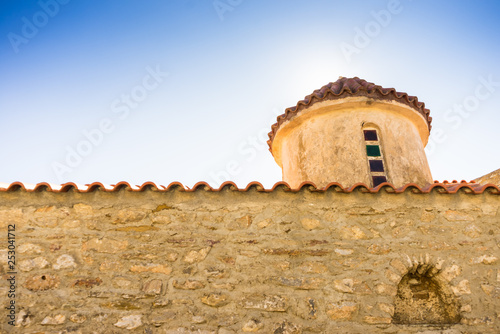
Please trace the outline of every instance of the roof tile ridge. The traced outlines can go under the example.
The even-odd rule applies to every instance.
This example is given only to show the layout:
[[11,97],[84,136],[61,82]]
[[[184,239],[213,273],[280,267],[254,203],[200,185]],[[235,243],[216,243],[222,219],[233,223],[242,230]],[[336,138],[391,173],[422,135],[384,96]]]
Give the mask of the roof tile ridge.
[[117,183],[113,185],[112,184],[112,189],[109,191],[116,192],[122,190],[120,189],[125,189],[129,191],[133,191],[134,189],[134,188],[129,182],[125,181],[121,181]]
[[436,191],[439,193],[449,193],[448,188],[448,184],[450,184],[446,181],[442,182],[444,183],[434,183],[429,186],[428,192]]
[[[370,187],[364,183],[360,182],[359,182],[357,183],[356,183],[346,189],[346,193],[351,193],[355,190],[358,190],[359,187],[359,191],[364,192],[369,192],[369,193],[373,192]],[[364,188],[365,190],[362,189]]]
[[[71,190],[78,192],[85,192],[87,191],[89,187],[85,185],[85,187],[81,189],[78,185],[73,182],[66,182],[68,183],[61,184],[59,188],[60,189],[55,189],[49,185],[48,184],[47,191],[58,192],[68,192]],[[38,183],[40,184],[37,184],[34,190],[34,191],[38,191],[37,188],[43,183]],[[45,182],[42,184],[46,184]]]
[[226,188],[233,191],[241,191],[238,187],[236,183],[232,181],[225,181],[218,187],[220,188],[213,188],[215,192],[220,192]]
[[311,181],[304,181],[296,188],[291,191],[296,192],[298,192],[302,190],[303,189],[307,189],[311,191],[322,191],[322,189],[317,187],[315,183]]
[[499,195],[500,193],[500,186],[492,183],[486,183],[488,184],[481,185],[479,184],[481,191],[480,189],[480,193],[484,193],[486,190],[493,189],[493,194]]
[[200,181],[196,183],[192,188],[188,188],[187,192],[194,192],[201,188],[206,191],[217,191],[215,190],[206,182],[204,181]]
[[25,191],[29,191],[28,190],[23,183],[19,181],[15,181],[15,182],[10,183],[7,188],[1,188],[3,189],[1,190],[6,192],[16,190],[21,188]]
[[165,186],[161,185],[165,192],[173,190],[181,189],[178,191],[188,191],[189,188],[188,188],[178,181],[174,181]]
[[388,193],[396,193],[396,188],[392,183],[388,182],[384,182],[372,188],[372,192],[377,193],[381,191],[382,189],[386,191]]
[[325,187],[321,188],[321,190],[326,192],[327,191],[331,188],[338,192],[346,192],[346,190],[340,183],[336,182],[329,182]]
[[283,181],[278,181],[280,182],[276,182],[271,189],[267,190],[267,192],[273,192],[278,188],[284,188],[284,191],[288,191],[292,190],[292,188],[287,182]]
[[147,181],[140,185],[136,185],[137,188],[138,186],[138,189],[133,191],[135,191],[142,192],[146,190],[158,191],[162,191],[164,189],[160,189],[154,182],[151,181]]
[[110,189],[111,188],[106,188],[106,187],[103,183],[99,182],[94,182],[90,184],[85,185],[87,186],[87,189],[83,191],[83,190],[80,192],[93,192],[98,190],[102,191],[109,192],[113,191],[114,187]]
[[69,185],[76,188],[77,189],[76,185],[74,183],[70,182],[71,183],[66,183],[63,185],[61,185],[60,189],[53,189],[51,185],[49,183],[45,182],[39,182],[41,183],[37,183],[32,190],[28,190],[26,191],[33,192],[39,192],[43,191],[54,192],[58,192],[65,186]]
[[427,193],[427,190],[425,186],[423,187],[422,187],[418,184],[413,182],[402,185],[401,187],[395,189],[397,193],[404,193],[407,191],[411,191],[415,193]]
[[256,188],[257,191],[265,192],[266,191],[265,187],[259,182],[257,181],[253,181],[249,183],[248,184],[244,189],[240,189],[240,191],[242,191],[246,192],[253,188]]

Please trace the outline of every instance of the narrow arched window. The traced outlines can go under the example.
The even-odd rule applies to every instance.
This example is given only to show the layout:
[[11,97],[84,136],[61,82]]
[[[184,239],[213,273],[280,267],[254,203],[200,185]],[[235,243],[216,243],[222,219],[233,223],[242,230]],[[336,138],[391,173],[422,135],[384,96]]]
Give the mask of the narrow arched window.
[[387,175],[387,168],[384,162],[383,152],[379,133],[375,127],[363,127],[363,134],[366,147],[366,152],[368,167],[370,174],[372,183],[372,187],[375,187],[381,184],[381,183],[388,182]]

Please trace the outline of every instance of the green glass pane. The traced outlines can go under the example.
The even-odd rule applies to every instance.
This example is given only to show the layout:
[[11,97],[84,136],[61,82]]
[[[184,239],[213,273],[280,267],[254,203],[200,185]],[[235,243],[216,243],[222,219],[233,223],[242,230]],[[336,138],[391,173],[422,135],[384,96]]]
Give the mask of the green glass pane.
[[381,156],[380,149],[378,145],[366,145],[366,147],[367,155],[372,157]]

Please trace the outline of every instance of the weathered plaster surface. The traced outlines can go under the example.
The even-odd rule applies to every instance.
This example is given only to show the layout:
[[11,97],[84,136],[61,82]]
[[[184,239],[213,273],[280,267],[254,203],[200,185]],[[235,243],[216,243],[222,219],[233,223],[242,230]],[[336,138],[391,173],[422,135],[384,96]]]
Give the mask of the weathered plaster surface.
[[361,182],[368,185],[372,184],[367,162],[365,144],[362,129],[367,124],[372,124],[377,128],[381,141],[388,181],[397,187],[401,187],[409,183],[416,183],[422,186],[433,182],[424,149],[429,133],[426,122],[420,114],[408,107],[395,102],[377,102],[368,98],[359,97],[318,103],[302,112],[290,121],[282,124],[273,141],[273,155],[283,171],[283,180],[295,188],[305,181],[313,182],[320,188],[331,182],[338,182],[346,188]]
[[477,183],[482,184],[491,184],[500,185],[500,169],[494,171],[476,179],[475,180]]

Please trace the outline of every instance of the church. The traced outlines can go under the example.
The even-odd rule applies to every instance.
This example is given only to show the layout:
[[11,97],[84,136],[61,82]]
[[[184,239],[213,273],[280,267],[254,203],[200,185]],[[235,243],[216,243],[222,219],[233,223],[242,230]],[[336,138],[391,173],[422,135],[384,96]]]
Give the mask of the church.
[[[203,181],[189,188],[175,182],[163,187],[150,182],[137,186],[122,182],[110,187],[97,182],[83,187],[68,183],[58,186],[42,183],[30,187],[18,182],[0,188],[0,221],[5,235],[13,236],[0,250],[2,284],[2,333],[190,333],[194,334],[265,333],[500,333],[500,169],[475,180],[434,181],[424,151],[431,129],[430,111],[416,97],[357,78],[342,77],[310,94],[279,116],[269,135],[269,150],[282,170],[283,180],[268,190],[255,181],[243,189],[228,181],[215,190]],[[15,293],[9,287],[7,279],[13,280]]]

